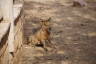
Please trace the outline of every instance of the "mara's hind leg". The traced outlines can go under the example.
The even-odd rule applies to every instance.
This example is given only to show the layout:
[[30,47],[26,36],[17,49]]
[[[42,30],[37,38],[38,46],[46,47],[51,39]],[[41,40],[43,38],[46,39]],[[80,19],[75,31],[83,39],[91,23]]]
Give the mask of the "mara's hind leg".
[[35,41],[34,39],[31,43],[31,46],[35,48],[36,46],[37,45],[41,42],[39,41],[35,39]]
[[35,48],[35,44],[31,43],[28,45]]
[[31,40],[30,46],[34,47],[35,49],[36,46],[36,42],[38,41],[34,40]]

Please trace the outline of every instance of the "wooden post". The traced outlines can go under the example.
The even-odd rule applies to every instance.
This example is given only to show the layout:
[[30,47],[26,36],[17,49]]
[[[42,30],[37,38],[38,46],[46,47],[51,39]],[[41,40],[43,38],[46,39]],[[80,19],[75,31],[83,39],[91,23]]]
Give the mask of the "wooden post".
[[10,24],[10,30],[8,39],[8,43],[9,55],[9,64],[12,64],[11,59],[12,61],[12,57],[13,58],[11,53],[15,52],[14,51],[14,20],[13,22],[14,19],[13,14],[14,16],[13,11],[13,0],[1,0],[1,6],[3,18],[3,22],[9,22]]

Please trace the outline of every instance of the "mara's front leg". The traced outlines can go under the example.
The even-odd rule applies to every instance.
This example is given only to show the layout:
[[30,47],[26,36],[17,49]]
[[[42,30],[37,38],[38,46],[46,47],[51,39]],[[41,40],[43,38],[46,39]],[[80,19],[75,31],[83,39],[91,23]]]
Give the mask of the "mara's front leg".
[[46,41],[44,39],[42,42],[44,50],[45,50],[46,53],[48,50],[46,45]]

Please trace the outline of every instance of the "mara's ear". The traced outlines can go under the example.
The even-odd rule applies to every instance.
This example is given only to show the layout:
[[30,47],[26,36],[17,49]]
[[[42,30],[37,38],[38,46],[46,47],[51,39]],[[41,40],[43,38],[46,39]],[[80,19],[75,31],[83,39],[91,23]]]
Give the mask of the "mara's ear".
[[47,21],[50,21],[52,18],[50,16]]
[[44,23],[44,21],[40,21],[40,24],[43,25]]

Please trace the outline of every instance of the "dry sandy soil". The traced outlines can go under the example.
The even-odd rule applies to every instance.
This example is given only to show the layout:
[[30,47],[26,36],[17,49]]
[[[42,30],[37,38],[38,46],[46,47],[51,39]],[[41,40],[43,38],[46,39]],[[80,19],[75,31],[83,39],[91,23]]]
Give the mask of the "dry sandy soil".
[[52,41],[56,46],[56,50],[58,50],[54,53],[50,52],[47,54],[45,54],[43,49],[39,47],[34,48],[26,45],[24,45],[24,47],[21,62],[21,64],[96,64],[96,7],[96,3],[88,3],[88,7],[75,7],[69,6],[73,3],[64,3],[63,0],[25,0],[24,8],[25,16],[26,21],[24,25],[25,35],[25,37],[30,36],[38,26],[41,17],[43,19],[48,19],[46,18],[51,17],[52,19],[52,23],[53,23],[52,27],[52,31],[51,31],[53,36]]

